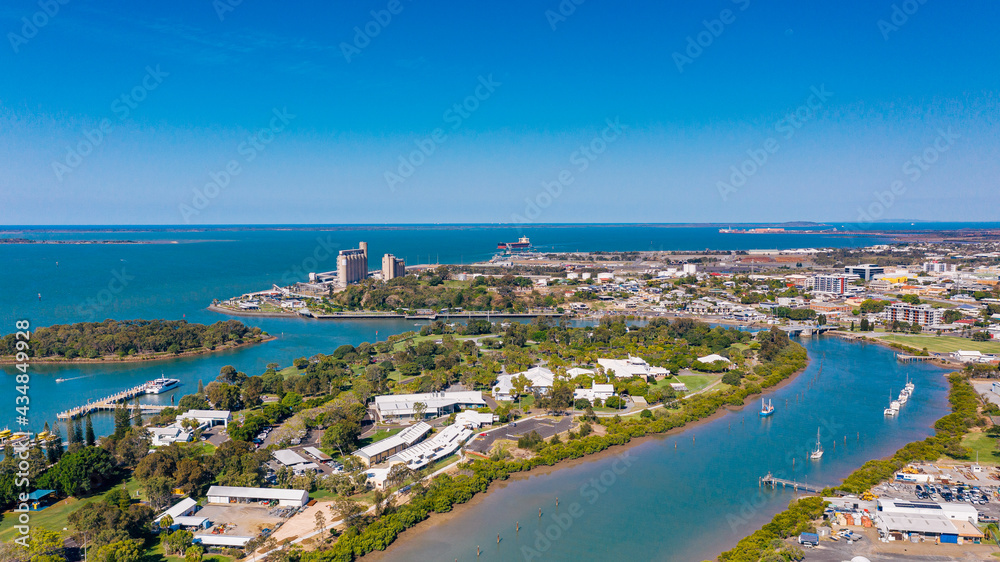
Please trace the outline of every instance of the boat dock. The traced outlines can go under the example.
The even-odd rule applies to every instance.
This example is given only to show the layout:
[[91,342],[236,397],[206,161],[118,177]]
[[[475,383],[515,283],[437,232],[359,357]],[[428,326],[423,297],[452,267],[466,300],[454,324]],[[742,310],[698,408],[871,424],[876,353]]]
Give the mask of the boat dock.
[[[84,416],[97,411],[110,411],[115,409],[118,403],[124,402],[145,394],[149,383],[145,383],[95,401],[89,401],[84,405],[80,406],[58,413],[57,418],[61,420],[69,420]],[[161,405],[142,404],[140,405],[126,404],[125,407],[130,410],[138,409],[142,412],[157,413],[169,406]]]
[[909,355],[900,353],[896,353],[896,357],[897,361],[905,363],[914,362],[927,361],[936,359],[937,357],[932,356],[928,355],[927,356],[919,355]]
[[765,477],[759,478],[759,487],[765,487],[776,488],[779,486],[786,488],[791,487],[796,491],[800,491],[814,493],[820,493],[823,488],[817,486],[774,477],[770,472]]

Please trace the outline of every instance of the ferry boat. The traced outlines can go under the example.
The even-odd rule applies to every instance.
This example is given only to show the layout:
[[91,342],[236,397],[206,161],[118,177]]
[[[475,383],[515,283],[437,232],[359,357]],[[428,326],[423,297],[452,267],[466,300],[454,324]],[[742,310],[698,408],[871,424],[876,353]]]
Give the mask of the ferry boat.
[[526,236],[521,236],[517,242],[502,242],[498,243],[497,248],[499,250],[521,250],[530,248],[531,244],[529,238]]
[[54,380],[56,381],[54,382],[59,383],[63,382],[67,379],[63,378],[58,378]]
[[153,380],[146,383],[146,394],[159,394],[175,388],[181,384],[181,381],[177,379],[163,377],[161,377]]
[[820,459],[823,455],[823,450],[821,446],[820,437],[820,427],[817,431],[817,436],[816,449],[811,453],[810,458],[815,460]]
[[0,431],[0,442],[2,442],[8,439],[12,436],[12,431],[8,428],[3,429],[5,430]]
[[762,398],[762,404],[760,414],[759,412],[760,417],[768,417],[774,414],[774,407],[769,399],[766,404]]

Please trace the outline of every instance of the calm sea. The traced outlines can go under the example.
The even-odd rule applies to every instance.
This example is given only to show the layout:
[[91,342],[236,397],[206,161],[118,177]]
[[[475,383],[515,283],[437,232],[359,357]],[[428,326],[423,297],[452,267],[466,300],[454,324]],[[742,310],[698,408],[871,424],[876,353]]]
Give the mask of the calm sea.
[[[105,319],[164,318],[209,323],[228,318],[205,309],[213,300],[307,279],[307,272],[334,270],[338,251],[367,241],[374,269],[382,253],[392,253],[410,263],[469,263],[493,256],[497,243],[527,235],[538,248],[570,251],[739,249],[862,246],[882,241],[875,236],[841,237],[822,234],[719,234],[718,227],[666,225],[557,225],[524,227],[479,225],[415,226],[314,226],[282,227],[117,227],[8,227],[0,229],[0,237],[70,240],[132,240],[156,243],[128,245],[0,245],[0,334],[13,333],[15,320],[28,319],[33,327]],[[324,322],[290,319],[243,319],[279,337],[278,341],[230,353],[191,359],[122,366],[35,366],[29,429],[38,431],[45,421],[53,422],[58,411],[165,374],[181,379],[186,384],[173,392],[147,399],[152,402],[191,392],[199,379],[210,382],[223,364],[232,364],[252,375],[261,372],[268,361],[288,365],[293,358],[330,351],[340,344],[367,341],[414,328],[413,323],[388,321]],[[7,389],[0,394],[10,396],[11,407],[0,409],[0,427],[14,427],[12,368],[5,368]],[[953,228],[971,225],[923,224],[878,225],[880,229]],[[108,430],[109,420],[97,421],[97,431]],[[56,384],[55,378],[73,379]]]

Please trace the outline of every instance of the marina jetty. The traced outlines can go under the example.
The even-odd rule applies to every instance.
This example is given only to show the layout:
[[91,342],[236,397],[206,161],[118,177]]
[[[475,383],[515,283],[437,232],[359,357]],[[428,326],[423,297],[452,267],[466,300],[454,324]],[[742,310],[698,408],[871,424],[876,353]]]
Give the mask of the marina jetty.
[[[75,407],[57,414],[57,418],[61,420],[70,420],[99,411],[109,411],[114,410],[118,403],[124,402],[145,394],[152,383],[145,383],[95,401],[89,401],[83,405]],[[125,407],[130,410],[138,410],[143,413],[158,413],[168,406],[162,405],[142,404],[138,405],[126,403]]]
[[759,478],[759,487],[765,487],[776,488],[780,486],[784,488],[791,488],[797,491],[812,493],[820,493],[823,487],[801,483],[795,481],[783,479],[775,477],[769,472],[766,476]]

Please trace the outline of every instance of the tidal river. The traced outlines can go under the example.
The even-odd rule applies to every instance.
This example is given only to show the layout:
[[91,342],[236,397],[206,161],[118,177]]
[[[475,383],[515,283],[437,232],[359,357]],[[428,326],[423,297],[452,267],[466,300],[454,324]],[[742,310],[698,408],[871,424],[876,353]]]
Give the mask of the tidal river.
[[[792,491],[758,489],[758,478],[769,473],[796,481],[824,485],[836,484],[867,460],[889,456],[902,445],[931,435],[934,421],[948,412],[945,370],[925,364],[897,364],[891,351],[882,347],[825,337],[801,340],[810,353],[810,367],[789,384],[765,395],[776,406],[774,417],[760,419],[758,402],[671,435],[644,439],[637,445],[500,483],[452,513],[426,521],[401,535],[387,551],[365,557],[369,561],[476,560],[477,545],[482,549],[478,561],[553,560],[580,562],[586,560],[630,560],[695,561],[712,558],[761,526],[796,496]],[[909,375],[917,387],[897,418],[883,418],[890,393],[897,394]],[[818,462],[808,458],[816,443],[818,429],[825,454]]]

